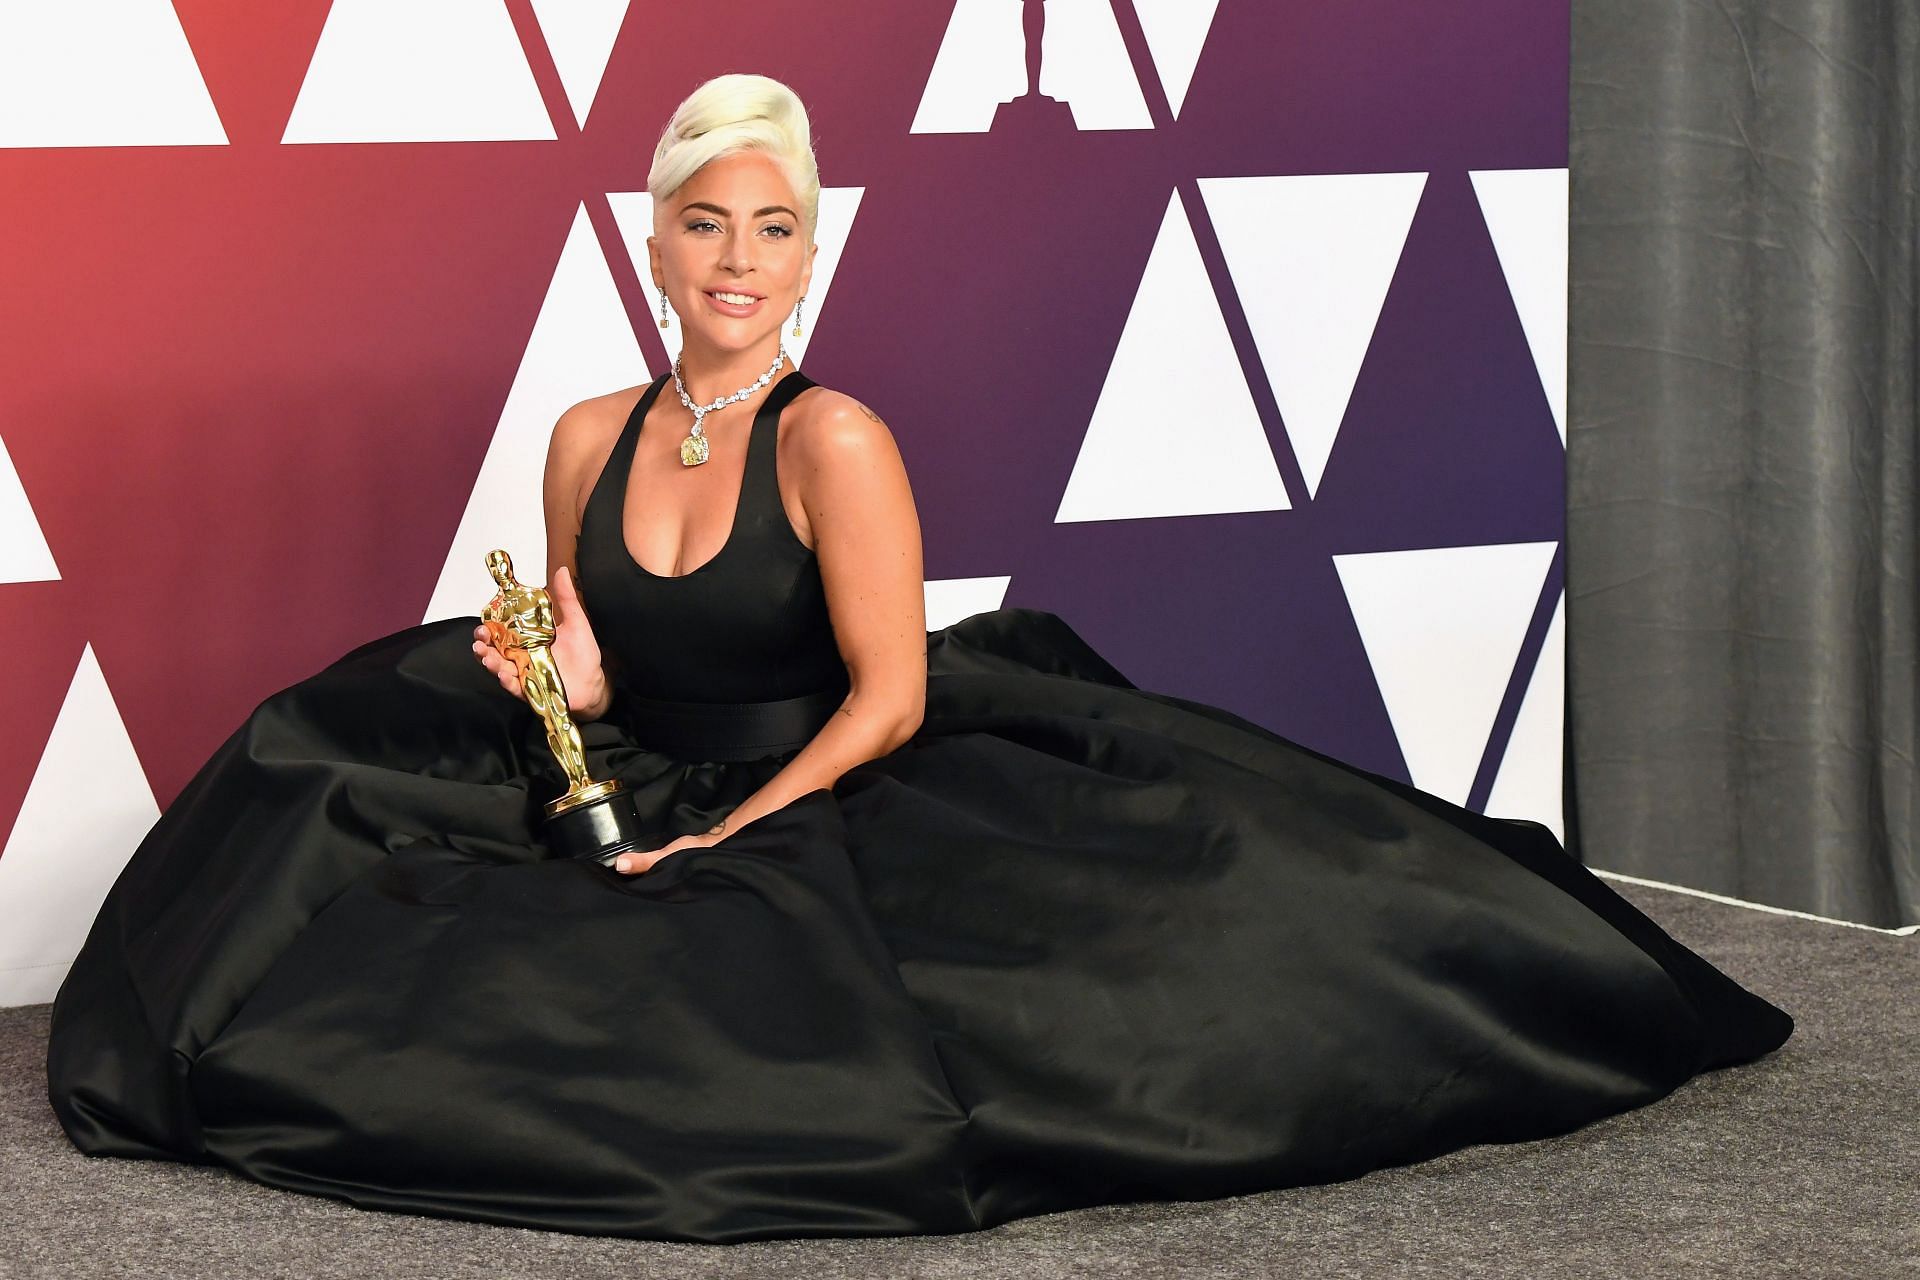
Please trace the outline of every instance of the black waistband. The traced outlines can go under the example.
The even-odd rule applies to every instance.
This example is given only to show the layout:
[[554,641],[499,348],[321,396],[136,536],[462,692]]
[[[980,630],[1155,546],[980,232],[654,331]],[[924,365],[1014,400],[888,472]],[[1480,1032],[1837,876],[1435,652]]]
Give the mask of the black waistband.
[[745,761],[802,747],[824,726],[846,698],[847,688],[842,686],[782,700],[740,703],[690,702],[649,698],[618,689],[608,716],[625,727],[642,747],[687,760],[718,761]]

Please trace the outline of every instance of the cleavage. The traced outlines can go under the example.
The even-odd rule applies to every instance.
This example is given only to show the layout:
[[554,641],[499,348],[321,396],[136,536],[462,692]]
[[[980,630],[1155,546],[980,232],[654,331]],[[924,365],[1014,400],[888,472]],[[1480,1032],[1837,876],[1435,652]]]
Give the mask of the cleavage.
[[[740,505],[745,501],[746,463],[753,421],[722,424],[720,436],[704,430],[710,441],[710,459],[696,468],[685,468],[678,461],[679,440],[686,434],[683,428],[666,449],[653,450],[655,464],[664,459],[666,465],[658,469],[664,474],[643,477],[637,487],[642,491],[636,496],[634,477],[640,470],[649,423],[643,418],[627,479],[620,521],[621,536],[628,558],[651,577],[682,578],[701,571],[727,551],[741,519]],[[721,472],[704,478],[700,486],[722,493],[730,489],[733,495],[729,514],[721,528],[721,544],[699,564],[679,572],[665,573],[652,570],[636,555],[629,529],[634,523],[629,514],[644,515],[649,504],[665,507],[650,496],[675,486],[674,471],[711,468],[730,464],[739,468],[737,473]],[[694,535],[691,513],[723,499],[710,494],[703,498],[692,495],[693,484],[689,485],[678,558],[684,559],[690,550],[689,541]],[[656,439],[673,431],[655,424],[652,434]]]
[[[670,426],[653,422],[653,407],[640,419],[620,507],[620,541],[628,559],[650,578],[685,578],[703,570],[727,552],[744,517],[740,507],[747,501],[747,467],[754,433],[767,400],[762,397],[749,416],[718,424],[718,435],[709,414],[704,432],[708,440],[708,460],[690,468],[680,462],[680,444],[692,422]],[[633,523],[629,512],[644,512],[653,494],[676,486],[675,471],[706,470],[730,464],[740,469],[735,472],[719,472],[703,478],[703,486],[734,493],[715,553],[677,574],[661,574],[647,567],[634,552],[634,539],[627,534]],[[634,493],[634,480],[647,449],[649,435],[661,446],[651,452],[662,474],[641,479],[641,494]],[[687,540],[693,533],[690,520],[683,518],[678,558],[687,558]],[[689,485],[687,509],[696,510],[717,499],[693,499]]]

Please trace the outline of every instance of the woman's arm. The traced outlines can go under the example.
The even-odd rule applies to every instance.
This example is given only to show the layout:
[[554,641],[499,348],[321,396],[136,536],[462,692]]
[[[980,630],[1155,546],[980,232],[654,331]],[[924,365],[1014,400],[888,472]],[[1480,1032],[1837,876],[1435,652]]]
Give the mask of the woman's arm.
[[921,532],[904,464],[887,425],[864,404],[833,392],[793,442],[802,493],[837,644],[849,673],[851,688],[836,712],[799,753],[708,833],[682,837],[659,850],[622,859],[621,871],[641,871],[676,848],[708,843],[732,833],[817,788],[830,787],[847,770],[901,746],[920,726],[924,713],[927,667]]

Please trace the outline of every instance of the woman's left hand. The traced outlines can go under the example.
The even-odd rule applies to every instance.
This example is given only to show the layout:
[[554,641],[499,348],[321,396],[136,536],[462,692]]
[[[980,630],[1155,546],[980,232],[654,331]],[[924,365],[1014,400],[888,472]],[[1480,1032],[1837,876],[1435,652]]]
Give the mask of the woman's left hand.
[[707,833],[696,833],[678,837],[659,849],[647,852],[631,851],[621,854],[614,863],[614,869],[622,874],[639,874],[649,869],[662,858],[681,849],[710,846],[718,842],[720,836]]

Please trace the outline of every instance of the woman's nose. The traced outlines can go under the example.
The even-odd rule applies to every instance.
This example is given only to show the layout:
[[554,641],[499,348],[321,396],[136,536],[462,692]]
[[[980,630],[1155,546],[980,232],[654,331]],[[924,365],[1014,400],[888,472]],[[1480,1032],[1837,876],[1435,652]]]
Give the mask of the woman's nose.
[[745,233],[737,233],[727,237],[721,259],[722,265],[732,268],[744,269],[751,266],[753,242]]

